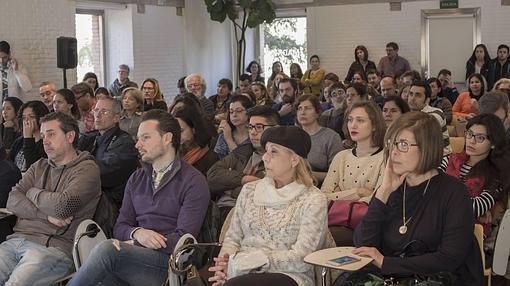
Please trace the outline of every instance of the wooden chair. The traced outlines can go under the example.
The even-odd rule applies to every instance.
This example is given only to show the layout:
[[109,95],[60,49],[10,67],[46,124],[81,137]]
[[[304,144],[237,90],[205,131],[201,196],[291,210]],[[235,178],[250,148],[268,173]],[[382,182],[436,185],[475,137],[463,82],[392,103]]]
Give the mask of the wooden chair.
[[485,256],[485,255],[483,247],[483,226],[479,224],[475,224],[474,233],[478,243],[482,259],[482,263],[484,275],[485,276],[487,276],[488,281],[486,285],[491,286],[492,269],[490,267],[486,269]]

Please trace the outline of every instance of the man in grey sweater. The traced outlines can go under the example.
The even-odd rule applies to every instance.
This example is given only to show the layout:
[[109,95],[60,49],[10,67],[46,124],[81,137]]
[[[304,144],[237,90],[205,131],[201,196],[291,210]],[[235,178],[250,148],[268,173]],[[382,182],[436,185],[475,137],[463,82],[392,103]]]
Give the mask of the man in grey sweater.
[[0,285],[49,285],[57,279],[67,274],[73,267],[71,250],[75,231],[80,223],[86,219],[92,218],[100,195],[100,183],[99,169],[94,160],[87,152],[77,152],[75,148],[78,138],[79,130],[76,120],[68,115],[61,113],[51,113],[41,119],[41,134],[47,158],[42,158],[31,166],[17,185],[11,190],[6,208],[18,217],[13,233],[0,246]]

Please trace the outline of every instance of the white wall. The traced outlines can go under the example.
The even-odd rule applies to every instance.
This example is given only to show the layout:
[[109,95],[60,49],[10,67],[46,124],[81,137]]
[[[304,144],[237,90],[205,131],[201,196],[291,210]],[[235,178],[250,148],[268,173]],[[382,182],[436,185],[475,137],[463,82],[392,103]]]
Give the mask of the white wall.
[[232,78],[232,54],[235,47],[235,41],[232,40],[231,31],[231,22],[227,19],[224,23],[213,22],[210,18],[203,1],[191,0],[185,1],[184,16],[184,31],[184,41],[185,71],[187,74],[194,73],[200,73],[205,77],[207,84],[206,96],[216,94],[216,86],[218,81],[222,78]]
[[[396,41],[400,47],[399,54],[408,59],[413,69],[420,70],[421,36],[421,9],[439,9],[439,1],[418,1],[416,2],[402,2],[402,11],[389,11],[389,3],[375,4],[364,4],[312,7],[307,9],[308,49],[308,55],[318,54],[325,69],[337,73],[343,80],[350,65],[354,59],[354,47],[361,44],[367,47],[371,59],[377,64],[380,58],[385,55],[385,44],[390,41]],[[461,0],[458,8],[466,8],[481,7],[482,35],[482,43],[486,44],[492,57],[496,57],[496,48],[501,43],[510,44],[510,34],[508,30],[510,23],[510,6],[501,6],[500,1],[475,0]],[[445,39],[445,43],[455,45],[455,35],[448,39]],[[470,55],[459,55],[463,60],[467,60]]]
[[[67,0],[1,0],[0,7],[0,40],[5,40],[10,43],[12,56],[25,66],[28,70],[29,76],[34,87],[27,96],[32,99],[39,99],[38,86],[43,81],[54,81],[59,88],[63,86],[62,70],[57,68],[57,46],[56,39],[60,36],[74,36],[75,32],[75,2]],[[67,70],[68,87],[76,82],[76,75],[75,70]]]
[[133,80],[133,74],[135,73],[133,49],[133,27],[132,6],[128,5],[126,9],[118,10],[105,10],[104,16],[105,30],[105,52],[106,62],[105,66],[106,82],[106,86],[112,83],[117,77],[118,66],[121,64],[127,64],[131,70],[130,79]]

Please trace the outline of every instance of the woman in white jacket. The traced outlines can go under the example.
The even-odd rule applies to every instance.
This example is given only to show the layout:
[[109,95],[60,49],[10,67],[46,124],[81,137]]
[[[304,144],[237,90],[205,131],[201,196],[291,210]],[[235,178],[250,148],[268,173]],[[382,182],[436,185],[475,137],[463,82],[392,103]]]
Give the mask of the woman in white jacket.
[[209,280],[216,285],[263,285],[267,286],[274,285],[292,286],[301,285],[314,285],[314,274],[312,266],[303,262],[305,256],[321,248],[325,243],[327,231],[327,204],[325,196],[315,187],[310,166],[305,159],[311,147],[310,136],[300,128],[293,126],[268,128],[262,135],[261,142],[267,151],[263,156],[267,176],[260,180],[246,184],[238,197],[230,225],[218,258],[214,258],[217,264],[209,269],[216,274]]

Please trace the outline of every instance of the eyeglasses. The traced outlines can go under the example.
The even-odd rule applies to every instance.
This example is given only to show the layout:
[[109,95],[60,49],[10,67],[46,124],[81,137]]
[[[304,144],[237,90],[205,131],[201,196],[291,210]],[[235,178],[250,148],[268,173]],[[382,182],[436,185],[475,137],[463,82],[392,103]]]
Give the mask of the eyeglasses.
[[330,95],[331,97],[335,97],[344,96],[345,94],[345,92],[336,90],[332,91],[331,90]]
[[409,150],[411,146],[420,146],[417,144],[413,144],[404,139],[401,140],[393,142],[393,144],[391,142],[391,140],[388,140],[387,145],[388,148],[393,146],[391,145],[393,145],[397,148],[397,150],[403,153],[407,153]]
[[255,129],[256,132],[259,133],[264,131],[266,127],[271,127],[276,125],[254,124],[256,125],[247,124],[246,127],[249,131],[252,131],[252,129]]
[[475,133],[471,130],[466,130],[464,133],[466,139],[472,139],[474,136],[476,144],[477,143],[482,143],[487,139],[489,139],[488,135],[484,134],[479,134]]
[[240,108],[236,109],[230,109],[229,112],[231,114],[239,114],[247,110],[245,109]]
[[113,111],[112,110],[100,109],[93,109],[92,112],[93,112],[95,116],[96,115],[106,116],[113,113]]

